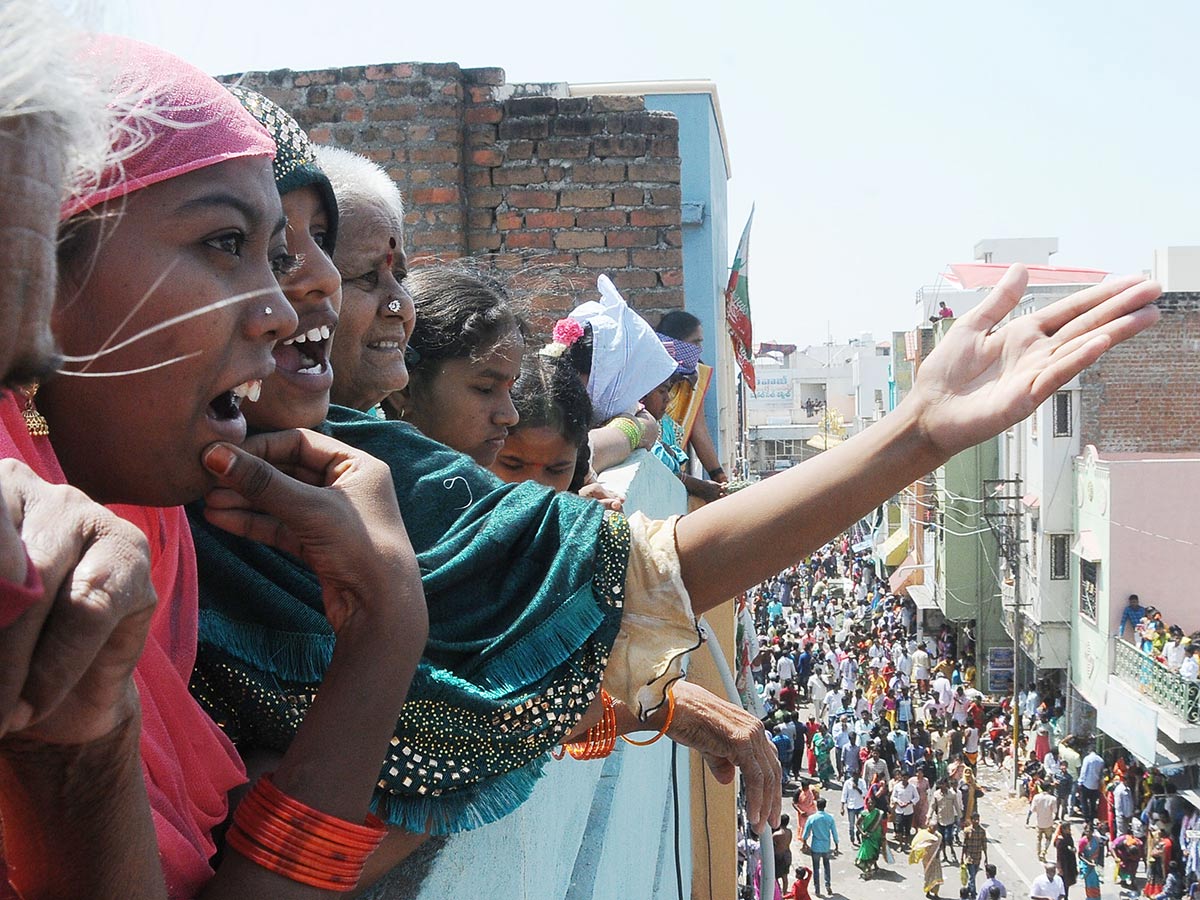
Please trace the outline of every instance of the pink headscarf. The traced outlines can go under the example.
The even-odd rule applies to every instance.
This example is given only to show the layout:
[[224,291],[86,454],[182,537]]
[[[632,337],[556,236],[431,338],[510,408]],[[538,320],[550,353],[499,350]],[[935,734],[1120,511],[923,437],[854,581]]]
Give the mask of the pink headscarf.
[[117,157],[83,193],[64,202],[60,216],[63,221],[82,211],[156,183],[237,157],[275,156],[275,144],[267,132],[220,83],[196,67],[156,47],[123,36],[101,35],[91,40],[87,49],[89,61],[109,78],[110,107],[120,122],[114,148]]

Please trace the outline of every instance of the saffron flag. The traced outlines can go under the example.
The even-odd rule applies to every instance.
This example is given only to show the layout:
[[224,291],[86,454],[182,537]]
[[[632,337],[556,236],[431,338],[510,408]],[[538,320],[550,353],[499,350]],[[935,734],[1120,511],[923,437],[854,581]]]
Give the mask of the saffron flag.
[[751,391],[755,391],[755,372],[753,359],[751,313],[748,290],[748,268],[749,238],[754,212],[753,207],[743,231],[736,251],[725,296],[726,319],[736,358],[746,383]]

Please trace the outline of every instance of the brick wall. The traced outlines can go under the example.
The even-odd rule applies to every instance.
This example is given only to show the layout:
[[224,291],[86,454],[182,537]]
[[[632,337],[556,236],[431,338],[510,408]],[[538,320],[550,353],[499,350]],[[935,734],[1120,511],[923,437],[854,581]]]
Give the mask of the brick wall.
[[1200,293],[1166,293],[1158,303],[1163,314],[1159,324],[1111,350],[1081,375],[1081,442],[1094,444],[1102,452],[1177,452],[1200,451],[1200,321]]
[[606,272],[633,306],[654,323],[661,312],[684,307],[678,121],[672,114],[646,110],[641,97],[567,97],[565,84],[509,86],[499,68],[462,69],[456,64],[401,63],[298,72],[283,70],[229,76],[272,98],[295,116],[316,142],[334,144],[363,154],[385,166],[400,187],[408,204],[408,250],[415,261],[474,255],[509,272],[533,303],[534,325],[542,331],[579,301],[595,297],[595,277]]

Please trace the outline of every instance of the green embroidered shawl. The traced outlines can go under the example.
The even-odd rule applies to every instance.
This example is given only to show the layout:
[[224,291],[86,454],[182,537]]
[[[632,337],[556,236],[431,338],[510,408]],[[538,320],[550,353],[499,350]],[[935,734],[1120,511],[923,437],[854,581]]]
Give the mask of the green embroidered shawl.
[[[527,798],[551,748],[570,732],[594,697],[619,625],[629,547],[628,527],[622,516],[605,514],[599,504],[530,483],[504,484],[476,464],[403,423],[383,421],[335,405],[321,430],[390,464],[403,517],[419,561],[429,613],[430,636],[384,764],[373,806],[384,819],[410,830],[443,833],[468,829],[503,817]],[[240,747],[285,750],[310,704],[333,652],[334,636],[323,613],[317,578],[292,556],[224,533],[206,524],[199,506],[189,509],[200,572],[200,647],[191,689]]]

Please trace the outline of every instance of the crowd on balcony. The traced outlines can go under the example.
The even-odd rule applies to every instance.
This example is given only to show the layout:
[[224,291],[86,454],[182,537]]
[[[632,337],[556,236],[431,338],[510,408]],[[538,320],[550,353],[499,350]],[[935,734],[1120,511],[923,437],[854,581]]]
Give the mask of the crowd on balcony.
[[[780,759],[756,718],[680,679],[680,660],[699,643],[695,617],[767,578],[947,458],[1016,422],[1103,351],[1155,322],[1155,283],[1116,280],[997,329],[1020,298],[1026,277],[1018,268],[928,356],[904,406],[868,433],[793,471],[665,522],[615,511],[616,496],[585,497],[584,442],[599,469],[605,442],[621,457],[666,431],[651,395],[671,393],[686,411],[704,391],[689,375],[688,333],[657,337],[602,280],[599,300],[582,297],[547,358],[530,352],[521,313],[489,277],[432,267],[410,277],[403,226],[409,213],[389,175],[364,158],[313,145],[289,113],[255,92],[226,86],[163,50],[123,38],[75,36],[48,3],[0,3],[0,267],[0,384],[0,820],[4,824],[0,895],[145,898],[326,896],[363,888],[384,877],[426,837],[496,822],[526,800],[557,747],[586,760],[608,755],[624,732],[647,731],[698,748],[721,780],[743,770],[749,820],[762,832],[779,820]],[[686,486],[706,500],[728,492],[685,417],[678,421],[711,477]],[[963,714],[949,672],[938,718]],[[513,391],[546,414],[521,424]],[[881,667],[868,692],[888,691]]]
[[1153,658],[1174,673],[1191,682],[1200,681],[1200,630],[1185,634],[1181,626],[1164,622],[1161,612],[1152,606],[1142,607],[1138,594],[1130,594],[1119,624],[1116,637],[1123,638],[1127,630],[1132,629],[1132,643],[1143,653]]

